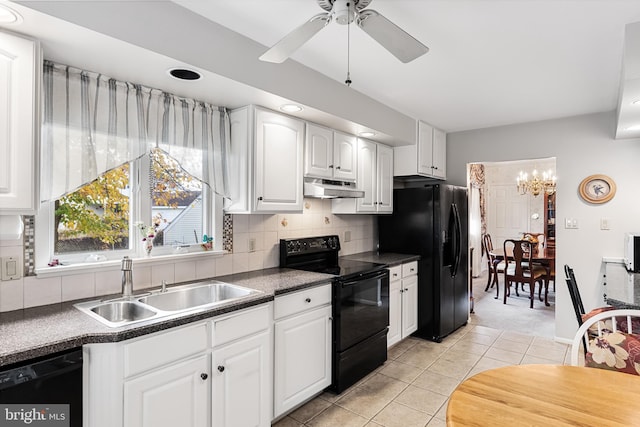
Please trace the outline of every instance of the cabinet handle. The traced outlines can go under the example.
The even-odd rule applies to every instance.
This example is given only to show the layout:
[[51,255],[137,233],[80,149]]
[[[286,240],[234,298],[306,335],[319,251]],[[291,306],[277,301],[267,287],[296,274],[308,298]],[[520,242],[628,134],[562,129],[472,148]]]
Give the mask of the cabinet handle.
[[335,165],[329,165],[328,168],[330,168],[330,169],[335,167],[333,166]]
[[395,273],[394,272],[393,277],[398,277],[398,275],[399,274]]
[[406,288],[404,290],[405,292],[409,292],[407,291],[410,289]]
[[306,303],[310,303],[311,301],[311,299],[310,298],[306,298],[305,301]]
[[218,371],[220,372],[224,372],[225,368],[224,366],[219,365],[217,368]]
[[405,291],[402,289],[400,289],[400,293],[403,293]]
[[436,170],[438,170],[438,167],[434,167],[436,166],[432,167]]
[[200,376],[202,380],[206,380],[208,378],[208,374],[206,373],[201,373]]
[[414,270],[414,268],[410,268],[410,272],[413,272]]
[[342,168],[340,166],[336,166],[335,168],[336,170],[340,170]]
[[263,197],[261,196],[257,198],[258,201],[262,201],[263,199]]

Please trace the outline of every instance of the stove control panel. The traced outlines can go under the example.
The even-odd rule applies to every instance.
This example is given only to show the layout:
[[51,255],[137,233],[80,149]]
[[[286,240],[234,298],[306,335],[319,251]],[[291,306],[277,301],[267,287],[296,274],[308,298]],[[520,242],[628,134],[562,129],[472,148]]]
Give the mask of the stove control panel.
[[340,249],[339,237],[335,235],[326,236],[294,239],[280,239],[281,254],[283,253],[287,256],[298,255],[321,252],[338,252]]

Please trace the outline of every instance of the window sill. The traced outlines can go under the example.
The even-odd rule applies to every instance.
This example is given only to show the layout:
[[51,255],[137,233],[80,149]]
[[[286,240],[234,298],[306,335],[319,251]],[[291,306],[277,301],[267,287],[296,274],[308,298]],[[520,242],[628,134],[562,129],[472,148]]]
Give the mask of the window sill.
[[[93,272],[100,272],[120,269],[121,265],[121,260],[110,260],[106,261],[81,263],[66,265],[60,265],[53,267],[39,267],[35,269],[36,276],[41,278],[54,277],[90,271]],[[148,266],[156,264],[164,264],[171,261],[178,262],[186,260],[204,258],[210,257],[215,258],[222,257],[227,251],[217,251],[205,251],[180,254],[153,255],[148,257],[132,258],[134,267],[141,266]]]

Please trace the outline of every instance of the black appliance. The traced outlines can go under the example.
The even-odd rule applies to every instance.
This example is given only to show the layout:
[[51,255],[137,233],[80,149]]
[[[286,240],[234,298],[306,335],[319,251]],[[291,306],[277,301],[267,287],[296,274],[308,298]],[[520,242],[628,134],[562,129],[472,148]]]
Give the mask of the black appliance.
[[68,351],[0,368],[0,404],[19,404],[26,412],[35,408],[38,413],[42,409],[47,411],[47,405],[64,404],[69,404],[69,413],[63,415],[68,417],[70,427],[79,427],[83,426],[82,405],[82,385],[83,361],[81,348]]
[[393,214],[378,217],[379,251],[384,252],[394,252],[420,255],[418,274],[418,329],[413,335],[439,342],[446,336],[465,324],[468,319],[469,302],[468,285],[468,213],[467,190],[463,187],[436,184],[394,190]]
[[332,274],[336,276],[332,282],[332,383],[330,390],[340,393],[374,370],[387,360],[387,336],[389,320],[389,273],[386,265],[345,259],[338,256],[340,245],[338,236],[332,235],[318,237],[280,240],[280,266],[290,268]]

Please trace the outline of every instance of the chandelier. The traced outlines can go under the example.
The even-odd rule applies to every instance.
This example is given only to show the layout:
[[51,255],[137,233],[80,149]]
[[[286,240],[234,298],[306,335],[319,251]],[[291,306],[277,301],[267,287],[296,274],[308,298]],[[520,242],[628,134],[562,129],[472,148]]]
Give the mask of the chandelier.
[[537,197],[540,193],[544,192],[549,195],[555,194],[556,188],[556,177],[551,170],[542,173],[542,178],[539,177],[537,170],[533,170],[531,179],[528,174],[521,171],[517,179],[517,189],[520,195],[524,195],[528,192]]

